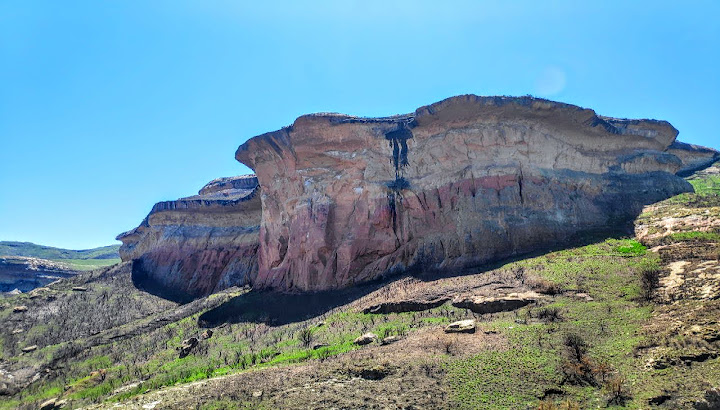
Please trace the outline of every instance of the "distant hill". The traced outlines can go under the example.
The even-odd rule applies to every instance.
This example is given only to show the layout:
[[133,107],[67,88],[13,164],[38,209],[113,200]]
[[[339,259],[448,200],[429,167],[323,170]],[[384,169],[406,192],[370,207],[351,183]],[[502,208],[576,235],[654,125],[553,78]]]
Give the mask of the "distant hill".
[[0,256],[15,256],[32,257],[51,260],[74,259],[84,260],[91,259],[115,259],[119,258],[118,250],[121,245],[112,245],[83,250],[71,250],[40,245],[29,242],[0,241]]
[[90,270],[100,267],[113,265],[120,262],[118,250],[121,245],[112,245],[83,250],[71,250],[40,245],[28,242],[4,241],[0,241],[0,257],[24,257],[41,259],[65,264],[70,269],[78,271]]

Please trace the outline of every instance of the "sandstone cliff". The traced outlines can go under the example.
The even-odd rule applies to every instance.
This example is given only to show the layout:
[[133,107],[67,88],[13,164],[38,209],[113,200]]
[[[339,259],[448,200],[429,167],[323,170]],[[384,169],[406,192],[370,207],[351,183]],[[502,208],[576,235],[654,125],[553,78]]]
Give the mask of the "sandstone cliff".
[[184,300],[205,295],[231,286],[249,284],[257,273],[257,260],[258,236],[261,211],[257,180],[253,175],[215,179],[201,189],[198,195],[177,200],[157,203],[139,227],[118,236],[118,240],[124,242],[119,252],[123,261],[133,261],[133,281],[140,287],[173,299]]
[[210,182],[195,196],[157,204],[139,227],[120,236],[122,260],[133,261],[133,278],[138,285],[168,297],[183,300],[205,295],[235,284],[289,291],[314,291],[339,288],[401,272],[432,271],[461,273],[490,261],[569,242],[580,233],[621,228],[639,213],[642,206],[693,189],[675,174],[700,169],[718,158],[717,151],[676,142],[677,130],[665,121],[618,119],[600,116],[590,109],[529,97],[480,97],[466,94],[420,108],[411,114],[382,118],[361,118],[338,114],[316,114],[299,117],[292,126],[252,138],[238,148],[235,158],[254,169],[257,176],[222,178]]
[[679,141],[674,141],[666,151],[676,156],[682,161],[682,167],[676,173],[681,176],[688,176],[694,172],[708,167],[720,159],[720,152],[713,149],[691,144],[684,143]]
[[17,256],[2,256],[0,259],[0,293],[16,291],[27,292],[62,278],[71,277],[79,273],[67,264],[36,258]]
[[667,151],[675,139],[678,131],[665,121],[615,119],[596,115],[592,110],[535,98],[482,97],[468,95],[451,98],[419,109],[412,114],[383,118],[360,118],[337,114],[316,114],[299,117],[292,126],[252,138],[237,149],[236,158],[254,170],[262,187],[262,217],[259,235],[258,271],[253,286],[294,291],[310,291],[338,288],[399,272],[412,270],[459,272],[489,261],[566,242],[576,234],[621,226],[635,217],[643,206],[693,188],[674,174],[683,167],[683,161]]

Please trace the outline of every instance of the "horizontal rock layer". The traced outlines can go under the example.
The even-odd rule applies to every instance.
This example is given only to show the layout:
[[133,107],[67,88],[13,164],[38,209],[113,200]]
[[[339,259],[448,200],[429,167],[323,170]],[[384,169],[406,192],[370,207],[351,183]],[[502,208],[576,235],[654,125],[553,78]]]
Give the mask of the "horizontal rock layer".
[[684,143],[676,140],[668,149],[667,152],[676,156],[681,160],[682,166],[676,173],[681,176],[688,176],[697,171],[708,167],[720,159],[720,152],[713,149],[691,144]]
[[62,278],[71,277],[79,273],[68,265],[47,260],[36,258],[13,256],[7,256],[5,257],[0,257],[0,293],[16,291],[23,292],[27,292]]
[[292,126],[250,139],[236,150],[236,158],[254,170],[262,187],[262,219],[259,227],[258,275],[251,280],[256,287],[299,292],[338,288],[404,271],[430,271],[459,272],[496,259],[565,243],[576,234],[620,226],[635,217],[644,205],[693,189],[674,173],[693,161],[693,154],[682,160],[668,151],[678,132],[666,121],[613,119],[596,115],[592,110],[535,98],[481,97],[469,95],[454,97],[419,109],[413,114],[384,118],[360,118],[337,114],[318,114],[299,117]]
[[118,236],[118,240],[124,242],[119,251],[123,261],[133,261],[133,280],[140,286],[163,296],[182,301],[201,296],[232,286],[249,284],[257,273],[257,260],[258,238],[261,209],[257,179],[253,176],[242,176],[214,180],[201,189],[198,195],[177,200],[157,203],[139,227]]

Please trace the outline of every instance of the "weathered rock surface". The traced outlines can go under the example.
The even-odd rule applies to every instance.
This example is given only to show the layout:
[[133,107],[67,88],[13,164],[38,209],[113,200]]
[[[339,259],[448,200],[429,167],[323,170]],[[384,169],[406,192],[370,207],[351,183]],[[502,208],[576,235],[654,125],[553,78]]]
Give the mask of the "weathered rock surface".
[[35,288],[46,285],[58,279],[71,277],[77,274],[78,272],[65,264],[37,258],[14,256],[7,256],[5,257],[0,257],[0,293],[16,290],[23,292],[28,292]]
[[613,119],[596,115],[592,110],[535,98],[483,97],[469,95],[450,98],[419,109],[412,114],[383,118],[360,118],[337,114],[316,114],[299,117],[292,126],[252,138],[238,148],[236,158],[256,171],[262,190],[262,220],[260,224],[257,276],[250,279],[254,286],[289,291],[313,291],[343,287],[404,271],[461,272],[492,260],[564,243],[577,234],[621,226],[636,217],[644,205],[693,189],[675,173],[695,162],[695,151],[682,150],[683,159],[669,152],[678,131],[665,121]]
[[509,311],[515,310],[536,302],[540,299],[540,295],[535,292],[525,292],[523,293],[513,293],[505,295],[501,295],[494,297],[460,297],[452,302],[453,306],[460,308],[468,309],[475,313],[481,314],[485,314]]
[[363,313],[384,314],[392,313],[413,312],[428,310],[440,306],[450,300],[448,296],[430,300],[406,300],[385,302],[371,306],[363,310]]
[[206,295],[231,286],[249,284],[256,274],[258,237],[261,209],[257,180],[253,175],[216,179],[201,189],[198,195],[177,200],[157,203],[139,227],[118,236],[118,240],[124,242],[119,252],[123,261],[133,261],[133,280],[140,286],[172,299],[185,300]]
[[682,161],[682,166],[676,173],[681,176],[688,176],[694,172],[705,168],[711,165],[716,161],[720,159],[720,152],[713,149],[691,144],[684,143],[679,141],[674,141],[666,151],[676,156]]
[[475,333],[476,329],[476,325],[475,320],[471,319],[463,320],[454,322],[445,327],[444,331],[447,333]]
[[353,343],[357,345],[366,345],[372,343],[378,339],[377,335],[373,333],[366,333],[356,338]]

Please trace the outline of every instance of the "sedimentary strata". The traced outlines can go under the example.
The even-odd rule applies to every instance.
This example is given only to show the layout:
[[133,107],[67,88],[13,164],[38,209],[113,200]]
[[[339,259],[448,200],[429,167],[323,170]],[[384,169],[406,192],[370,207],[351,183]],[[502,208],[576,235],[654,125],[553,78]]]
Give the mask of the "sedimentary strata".
[[697,169],[718,156],[715,151],[676,142],[677,130],[665,121],[618,119],[600,116],[590,109],[529,97],[481,97],[466,94],[420,108],[411,114],[380,118],[361,118],[338,114],[315,114],[299,117],[292,126],[252,138],[238,148],[236,158],[253,169],[258,176],[223,178],[210,182],[197,196],[157,204],[141,226],[120,236],[122,260],[132,260],[136,282],[188,298],[204,295],[235,284],[287,291],[316,291],[340,288],[402,272],[439,272],[462,273],[487,262],[568,242],[579,234],[625,227],[645,205],[693,189],[675,173]]
[[262,219],[260,223],[258,270],[253,286],[291,291],[312,291],[343,287],[401,272],[422,271],[460,272],[494,260],[563,243],[580,233],[622,226],[639,214],[642,206],[691,189],[688,183],[675,175],[685,162],[667,151],[676,138],[677,130],[665,121],[617,119],[599,116],[590,109],[534,98],[484,97],[469,95],[451,98],[419,109],[412,114],[383,118],[361,118],[337,114],[302,115],[289,127],[252,138],[238,148],[236,158],[254,170],[262,187]]
[[123,245],[120,249],[121,258],[125,261],[133,261],[132,274],[137,285],[172,299],[185,300],[205,295],[231,286],[249,284],[257,273],[257,263],[256,259],[261,208],[257,180],[253,175],[213,180],[201,189],[198,195],[177,200],[157,203],[139,227],[118,236]]
[[78,273],[69,266],[65,264],[37,258],[13,256],[0,257],[0,293],[7,292],[27,292],[62,278],[72,277]]

